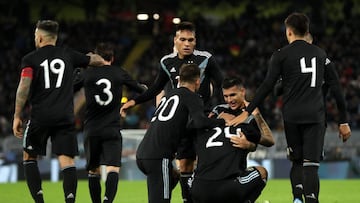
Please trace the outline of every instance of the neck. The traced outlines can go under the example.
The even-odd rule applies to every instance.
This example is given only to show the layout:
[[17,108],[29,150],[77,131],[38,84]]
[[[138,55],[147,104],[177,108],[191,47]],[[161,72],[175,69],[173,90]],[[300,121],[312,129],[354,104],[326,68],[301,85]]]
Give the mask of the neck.
[[50,45],[55,46],[56,44],[56,42],[54,41],[45,41],[41,43],[40,46],[41,47],[47,46]]
[[189,83],[180,83],[180,87],[184,87],[188,89],[193,92],[197,91],[196,90],[196,88],[195,84]]
[[305,37],[295,36],[289,39],[289,44],[297,40],[302,40],[306,41]]

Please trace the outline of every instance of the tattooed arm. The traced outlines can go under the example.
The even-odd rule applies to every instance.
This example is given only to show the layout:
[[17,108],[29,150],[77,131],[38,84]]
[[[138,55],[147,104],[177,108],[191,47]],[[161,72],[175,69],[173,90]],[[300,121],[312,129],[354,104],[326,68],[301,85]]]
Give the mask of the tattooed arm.
[[254,116],[257,124],[259,128],[261,133],[261,137],[259,143],[260,144],[267,147],[270,147],[274,145],[274,140],[271,129],[270,129],[268,125],[262,116],[260,112],[256,112]]
[[16,137],[21,138],[22,138],[23,134],[23,129],[22,125],[21,114],[29,95],[32,78],[30,77],[21,77],[16,94],[15,108],[13,126],[13,132]]

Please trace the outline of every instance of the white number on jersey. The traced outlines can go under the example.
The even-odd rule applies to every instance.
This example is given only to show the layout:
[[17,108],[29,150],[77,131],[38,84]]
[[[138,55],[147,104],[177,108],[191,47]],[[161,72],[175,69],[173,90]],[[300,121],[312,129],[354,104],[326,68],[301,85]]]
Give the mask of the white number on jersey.
[[[167,99],[164,96],[160,101],[160,103],[155,113],[155,115],[151,120],[152,123],[155,119],[158,119],[160,121],[167,121],[171,119],[174,115],[177,108],[179,104],[179,99],[178,95],[175,95]],[[166,110],[169,105],[170,110],[168,114],[169,115],[164,115],[165,108]],[[170,107],[169,104],[172,100],[173,101],[171,105]]]
[[65,64],[63,60],[61,59],[55,59],[53,60],[49,63],[48,59],[46,59],[39,65],[42,66],[44,69],[44,75],[45,89],[49,89],[50,87],[50,72],[57,75],[56,85],[55,88],[59,88],[61,86],[65,68]]
[[96,82],[96,86],[97,85],[105,84],[105,88],[103,89],[103,93],[105,93],[107,97],[107,100],[105,101],[102,100],[99,95],[95,95],[95,99],[98,104],[102,106],[105,106],[109,104],[113,99],[113,95],[111,91],[111,83],[108,79],[102,78]]
[[315,87],[316,83],[316,59],[314,56],[311,60],[311,67],[306,67],[305,59],[303,56],[300,60],[301,73],[309,73],[313,74],[311,76],[311,82],[310,87]]
[[[222,129],[219,127],[215,127],[214,130],[216,131],[208,140],[206,144],[206,148],[213,147],[223,146],[223,142],[219,141],[215,141],[216,138],[222,133]],[[236,134],[231,134],[230,131],[230,127],[225,127],[224,130],[224,134],[226,138],[229,138],[233,136],[240,136],[239,132],[241,132],[241,128],[237,128],[236,130]]]

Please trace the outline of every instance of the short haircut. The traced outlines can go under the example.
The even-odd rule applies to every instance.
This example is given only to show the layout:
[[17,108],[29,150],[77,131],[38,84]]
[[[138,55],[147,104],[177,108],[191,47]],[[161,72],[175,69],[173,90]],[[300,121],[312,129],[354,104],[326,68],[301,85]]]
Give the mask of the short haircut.
[[188,30],[195,33],[196,29],[194,24],[190,22],[186,21],[179,23],[176,27],[176,33],[177,31]]
[[59,29],[59,25],[58,22],[51,20],[41,20],[37,22],[36,27],[37,29],[42,30],[50,34],[50,35],[57,36],[58,34]]
[[241,88],[244,87],[243,83],[241,79],[236,77],[228,77],[230,78],[225,78],[223,81],[222,88],[224,89],[228,89],[232,87],[236,86]]
[[284,22],[286,27],[288,27],[292,29],[295,35],[302,36],[302,37],[305,36],[306,33],[309,32],[309,25],[310,21],[308,17],[305,14],[301,13],[294,12],[287,17]]
[[180,81],[183,82],[187,82],[191,83],[196,82],[196,81],[200,76],[200,68],[195,64],[183,64],[180,68],[179,73]]
[[101,42],[102,43],[98,43],[94,51],[95,53],[99,55],[107,61],[111,61],[114,55],[114,49],[113,45],[109,43]]

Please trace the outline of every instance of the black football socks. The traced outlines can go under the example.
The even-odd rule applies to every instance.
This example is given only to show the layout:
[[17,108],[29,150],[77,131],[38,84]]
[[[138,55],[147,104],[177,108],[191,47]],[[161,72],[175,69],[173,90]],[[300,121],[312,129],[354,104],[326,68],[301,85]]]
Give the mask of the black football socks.
[[69,167],[62,169],[63,177],[63,187],[65,198],[65,202],[68,203],[74,203],[75,201],[76,192],[77,186],[77,178],[76,169],[74,166],[70,166],[72,167]]
[[105,184],[106,187],[105,192],[104,203],[109,203],[113,202],[114,199],[116,194],[118,185],[119,175],[117,172],[110,172],[107,174],[107,178]]
[[35,160],[25,160],[24,162],[23,160],[24,172],[24,173],[28,187],[33,198],[36,203],[44,203],[42,187],[41,185],[42,183],[39,170],[37,165],[37,161]]
[[92,203],[101,203],[101,193],[100,174],[88,174],[88,185],[90,194],[92,201]]

